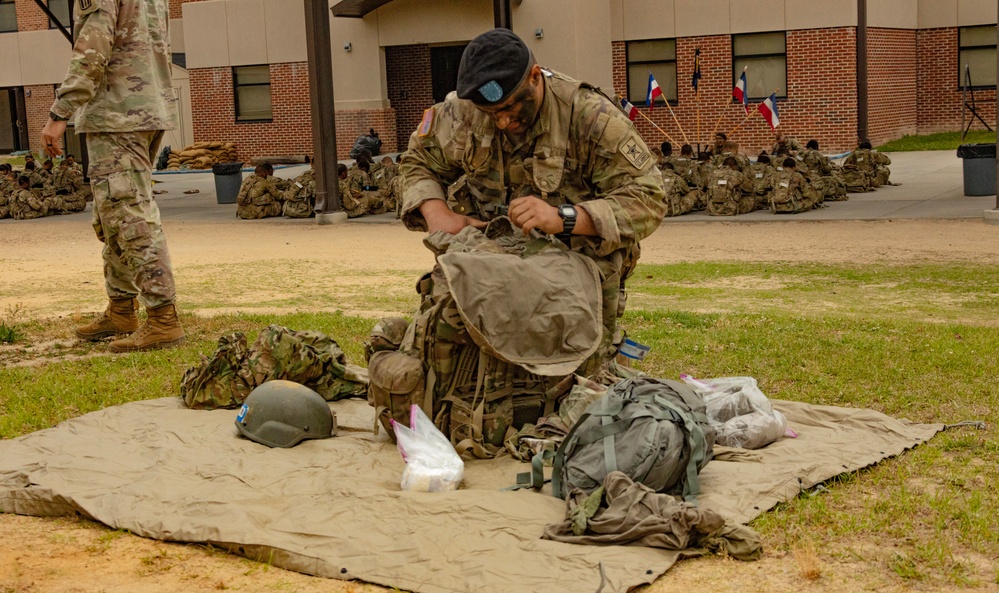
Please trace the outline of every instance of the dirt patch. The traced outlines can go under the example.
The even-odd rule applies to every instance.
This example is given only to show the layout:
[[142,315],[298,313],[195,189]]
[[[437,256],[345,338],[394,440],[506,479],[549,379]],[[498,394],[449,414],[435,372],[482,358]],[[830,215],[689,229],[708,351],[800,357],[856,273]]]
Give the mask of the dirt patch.
[[[399,225],[348,225],[319,227],[312,223],[210,224],[169,221],[165,224],[182,304],[185,294],[197,294],[198,312],[239,311],[262,295],[286,295],[309,290],[373,290],[404,295],[410,282],[432,266],[433,256],[422,245],[423,234],[407,232]],[[12,593],[234,591],[363,592],[389,589],[304,576],[242,559],[203,546],[171,544],[140,538],[77,519],[53,519],[0,515],[0,591]],[[780,261],[834,263],[875,263],[960,262],[993,265],[999,263],[999,228],[977,220],[943,221],[724,223],[719,222],[666,224],[643,244],[642,262],[662,264],[703,261]],[[0,318],[17,307],[29,319],[99,310],[104,304],[99,243],[94,238],[88,221],[51,219],[0,224],[0,269],[4,269],[0,297]],[[759,592],[788,591],[830,592],[848,590],[908,591],[909,587],[876,558],[890,558],[890,544],[869,541],[853,546],[839,541],[834,549],[816,549],[816,558],[779,549],[778,542],[770,541],[764,559],[750,564],[719,558],[682,562],[646,591],[697,590]],[[204,306],[207,295],[217,295],[219,308]],[[358,310],[362,314],[380,315],[390,311]],[[50,360],[40,351],[29,358]],[[988,561],[979,572],[989,578]],[[760,289],[759,279],[745,280]]]

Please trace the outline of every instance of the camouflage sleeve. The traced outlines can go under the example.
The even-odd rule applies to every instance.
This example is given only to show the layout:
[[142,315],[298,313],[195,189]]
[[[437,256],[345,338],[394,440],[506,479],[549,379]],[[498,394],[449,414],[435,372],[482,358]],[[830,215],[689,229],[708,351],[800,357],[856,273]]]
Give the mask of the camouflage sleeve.
[[590,148],[590,180],[595,189],[594,198],[577,204],[589,214],[593,221],[600,240],[596,248],[597,255],[603,256],[638,242],[656,230],[664,218],[667,206],[661,173],[656,166],[656,160],[632,124],[623,113],[606,100],[597,101],[586,99],[586,103],[575,107],[579,125],[575,142],[595,142]]
[[51,108],[52,112],[61,117],[69,118],[82,106],[86,104],[94,97],[97,86],[101,81],[109,61],[114,40],[118,15],[118,0],[90,0],[77,3],[78,14],[76,28],[78,32],[66,77],[56,93],[56,99]]
[[254,176],[252,176],[246,178],[242,183],[237,196],[237,203],[240,205],[245,206],[250,204],[250,199],[249,192],[251,187],[254,183]]
[[464,171],[460,162],[445,152],[444,148],[455,135],[456,130],[462,126],[461,110],[457,98],[449,97],[445,102],[437,104],[426,111],[418,129],[411,134],[407,151],[400,157],[398,191],[402,201],[402,220],[409,230],[427,231],[426,222],[419,210],[421,205],[430,200],[446,200],[445,187],[453,183]]

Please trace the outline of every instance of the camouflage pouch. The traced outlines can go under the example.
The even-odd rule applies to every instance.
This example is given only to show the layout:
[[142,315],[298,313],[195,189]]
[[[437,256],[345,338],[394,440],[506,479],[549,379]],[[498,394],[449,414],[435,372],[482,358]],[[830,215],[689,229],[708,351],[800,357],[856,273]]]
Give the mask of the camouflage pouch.
[[375,408],[375,418],[374,431],[377,435],[379,423],[385,430],[391,439],[395,442],[395,433],[391,425],[391,420],[408,425],[411,406],[415,404],[421,406],[426,412],[425,391],[426,379],[421,361],[398,351],[382,350],[373,353],[369,361],[368,371],[369,379],[367,395],[369,404]]
[[195,409],[237,408],[256,386],[246,369],[245,362],[248,353],[245,335],[239,332],[220,337],[218,346],[211,358],[202,356],[200,365],[189,368],[184,374],[180,384],[180,395],[187,407]]
[[373,328],[368,340],[364,345],[365,360],[370,361],[372,355],[377,352],[388,350],[394,351],[399,349],[401,345],[408,328],[409,324],[404,318],[398,317],[380,319]]

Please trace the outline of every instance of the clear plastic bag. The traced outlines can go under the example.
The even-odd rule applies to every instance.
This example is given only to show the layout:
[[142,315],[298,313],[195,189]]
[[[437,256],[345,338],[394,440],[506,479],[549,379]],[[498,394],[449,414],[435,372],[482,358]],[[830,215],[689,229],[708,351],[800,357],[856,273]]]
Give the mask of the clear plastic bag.
[[412,405],[410,412],[410,427],[392,420],[392,425],[397,441],[397,447],[406,464],[401,481],[401,490],[421,492],[437,492],[452,491],[457,489],[463,477],[464,464],[445,435],[439,431],[418,405]]
[[751,377],[728,377],[699,380],[687,375],[681,375],[681,379],[690,386],[704,399],[709,422],[717,430],[716,443],[720,445],[748,449],[759,449],[785,436],[796,437],[795,433],[788,428],[787,420],[782,413],[773,409],[769,401],[759,388],[755,379]]

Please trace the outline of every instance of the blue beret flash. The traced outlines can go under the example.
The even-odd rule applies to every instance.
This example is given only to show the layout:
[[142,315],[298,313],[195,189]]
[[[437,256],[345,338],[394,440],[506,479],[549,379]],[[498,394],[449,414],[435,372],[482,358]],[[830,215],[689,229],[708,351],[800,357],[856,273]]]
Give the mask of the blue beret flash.
[[480,94],[488,101],[492,103],[498,102],[503,96],[503,90],[497,81],[492,80],[478,88]]

